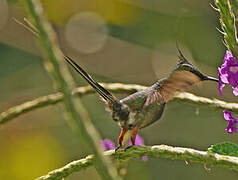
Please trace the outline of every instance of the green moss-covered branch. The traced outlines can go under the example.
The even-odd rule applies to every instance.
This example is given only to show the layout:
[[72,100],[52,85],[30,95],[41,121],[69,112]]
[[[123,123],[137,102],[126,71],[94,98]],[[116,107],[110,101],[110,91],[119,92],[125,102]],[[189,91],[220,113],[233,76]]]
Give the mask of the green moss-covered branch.
[[[156,145],[152,146],[138,147],[140,146],[134,147],[126,151],[121,150],[115,153],[114,150],[112,150],[105,152],[105,156],[111,156],[115,159],[123,159],[134,158],[144,156],[163,158],[178,160],[183,160],[188,162],[188,163],[192,162],[201,163],[205,165],[214,166],[219,166],[238,171],[238,157],[228,156],[212,153],[205,151],[201,151],[188,148],[175,147],[164,145]],[[61,168],[50,172],[47,175],[37,178],[37,180],[60,180],[65,177],[66,177],[75,172],[77,172],[93,165],[95,159],[93,155],[86,156],[86,158],[72,162]]]
[[[23,103],[23,104],[12,107],[5,111],[1,113],[0,114],[0,126],[9,121],[27,112],[43,107],[50,105],[52,105],[62,101],[63,97],[62,93],[54,93],[56,94],[52,94],[45,96],[40,97],[34,100]],[[197,96],[193,94],[184,92],[177,95],[174,100],[177,101],[181,102],[185,102],[195,104],[199,104],[208,106],[217,109],[222,109],[220,110],[226,109],[234,112],[238,112],[238,104],[236,103],[230,103],[216,99],[212,99],[204,97]],[[102,86],[106,88],[113,93],[132,93],[142,89],[147,88],[144,86],[132,84],[110,83],[101,83]],[[93,93],[95,92],[91,87],[87,86],[83,87],[81,87],[73,89],[73,94],[80,96]]]
[[110,159],[104,156],[102,151],[100,142],[101,140],[100,136],[96,129],[92,123],[86,110],[78,99],[77,101],[72,98],[71,90],[74,85],[73,79],[67,69],[66,64],[62,53],[57,43],[56,35],[50,23],[48,22],[42,6],[39,0],[22,0],[22,3],[31,21],[37,30],[39,36],[37,36],[39,42],[42,48],[45,55],[45,66],[52,79],[57,90],[61,92],[63,96],[64,112],[64,116],[72,130],[78,135],[79,142],[84,141],[93,151],[96,157],[95,166],[99,175],[100,175],[102,179],[110,180],[113,179],[120,179],[115,168]]

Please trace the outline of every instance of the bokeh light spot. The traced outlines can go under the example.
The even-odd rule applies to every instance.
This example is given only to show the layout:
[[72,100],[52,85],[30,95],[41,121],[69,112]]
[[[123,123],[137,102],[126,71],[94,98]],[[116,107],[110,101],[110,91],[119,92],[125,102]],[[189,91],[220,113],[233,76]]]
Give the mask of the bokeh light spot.
[[50,136],[46,134],[33,134],[30,136],[20,136],[16,138],[14,142],[11,142],[8,146],[7,142],[4,147],[4,156],[1,157],[0,166],[1,171],[0,172],[0,179],[8,179],[29,180],[45,174],[50,171],[62,165],[62,163],[65,157],[65,152],[60,144],[57,140]]
[[72,47],[76,50],[83,53],[94,53],[100,50],[104,45],[107,39],[108,30],[104,20],[101,16],[96,13],[92,12],[83,12],[77,14],[71,18],[66,26],[65,33],[65,37],[67,41],[70,45]]

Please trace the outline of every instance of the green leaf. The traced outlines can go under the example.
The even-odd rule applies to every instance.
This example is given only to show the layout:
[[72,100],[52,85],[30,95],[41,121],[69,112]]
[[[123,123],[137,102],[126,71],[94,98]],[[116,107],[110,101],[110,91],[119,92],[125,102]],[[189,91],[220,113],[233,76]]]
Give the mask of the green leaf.
[[214,144],[216,145],[212,145],[210,146],[212,147],[208,148],[208,152],[216,153],[224,155],[237,156],[238,156],[238,145],[230,142],[221,142],[223,143]]

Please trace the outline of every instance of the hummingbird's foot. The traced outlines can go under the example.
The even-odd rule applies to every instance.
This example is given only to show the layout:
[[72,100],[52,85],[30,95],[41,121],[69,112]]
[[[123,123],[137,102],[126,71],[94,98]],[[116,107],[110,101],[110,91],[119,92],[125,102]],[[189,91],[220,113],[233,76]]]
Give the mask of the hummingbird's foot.
[[115,153],[123,146],[120,145],[115,148]]
[[124,151],[126,151],[134,146],[135,145],[130,145],[125,148],[124,147]]
[[122,128],[120,135],[118,138],[118,142],[119,146],[117,148],[116,146],[115,152],[119,150],[122,146],[123,139],[125,134],[127,131],[127,129],[126,128]]

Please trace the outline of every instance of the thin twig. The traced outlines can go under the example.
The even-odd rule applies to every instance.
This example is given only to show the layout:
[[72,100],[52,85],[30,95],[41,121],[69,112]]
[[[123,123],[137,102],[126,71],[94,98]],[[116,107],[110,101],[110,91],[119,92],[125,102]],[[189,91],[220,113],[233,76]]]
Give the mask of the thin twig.
[[[202,151],[196,150],[189,148],[175,147],[164,145],[155,145],[153,146],[147,146],[141,147],[137,146],[127,150],[126,152],[122,150],[115,153],[114,150],[106,151],[104,156],[111,156],[115,159],[127,159],[145,156],[145,155],[151,157],[155,158],[156,157],[169,159],[180,160],[186,161],[190,163],[191,162],[201,163],[207,166],[218,166],[225,167],[232,170],[238,171],[238,157],[228,156],[212,153],[206,151]],[[38,178],[35,180],[59,180],[70,175],[71,174],[87,168],[93,165],[95,159],[93,155],[90,155],[85,158],[78,160],[72,162],[61,168],[54,170],[50,172],[46,175]]]
[[[60,93],[54,93],[56,94],[52,94],[45,96],[43,96],[31,101],[26,102],[22,104],[12,107],[5,111],[1,113],[0,114],[0,126],[13,119],[27,112],[43,107],[50,105],[52,105],[62,101],[64,96]],[[226,109],[234,112],[238,112],[238,104],[236,103],[230,103],[216,99],[214,99],[203,97],[197,96],[193,94],[185,92],[177,95],[174,100],[176,101],[185,102],[193,104],[199,104],[222,110]],[[139,85],[133,84],[110,83],[100,83],[101,85],[113,93],[132,93],[146,88],[147,87]],[[73,94],[80,96],[86,95],[88,94],[95,93],[95,91],[89,86],[84,86],[86,87],[81,87],[73,89]]]

